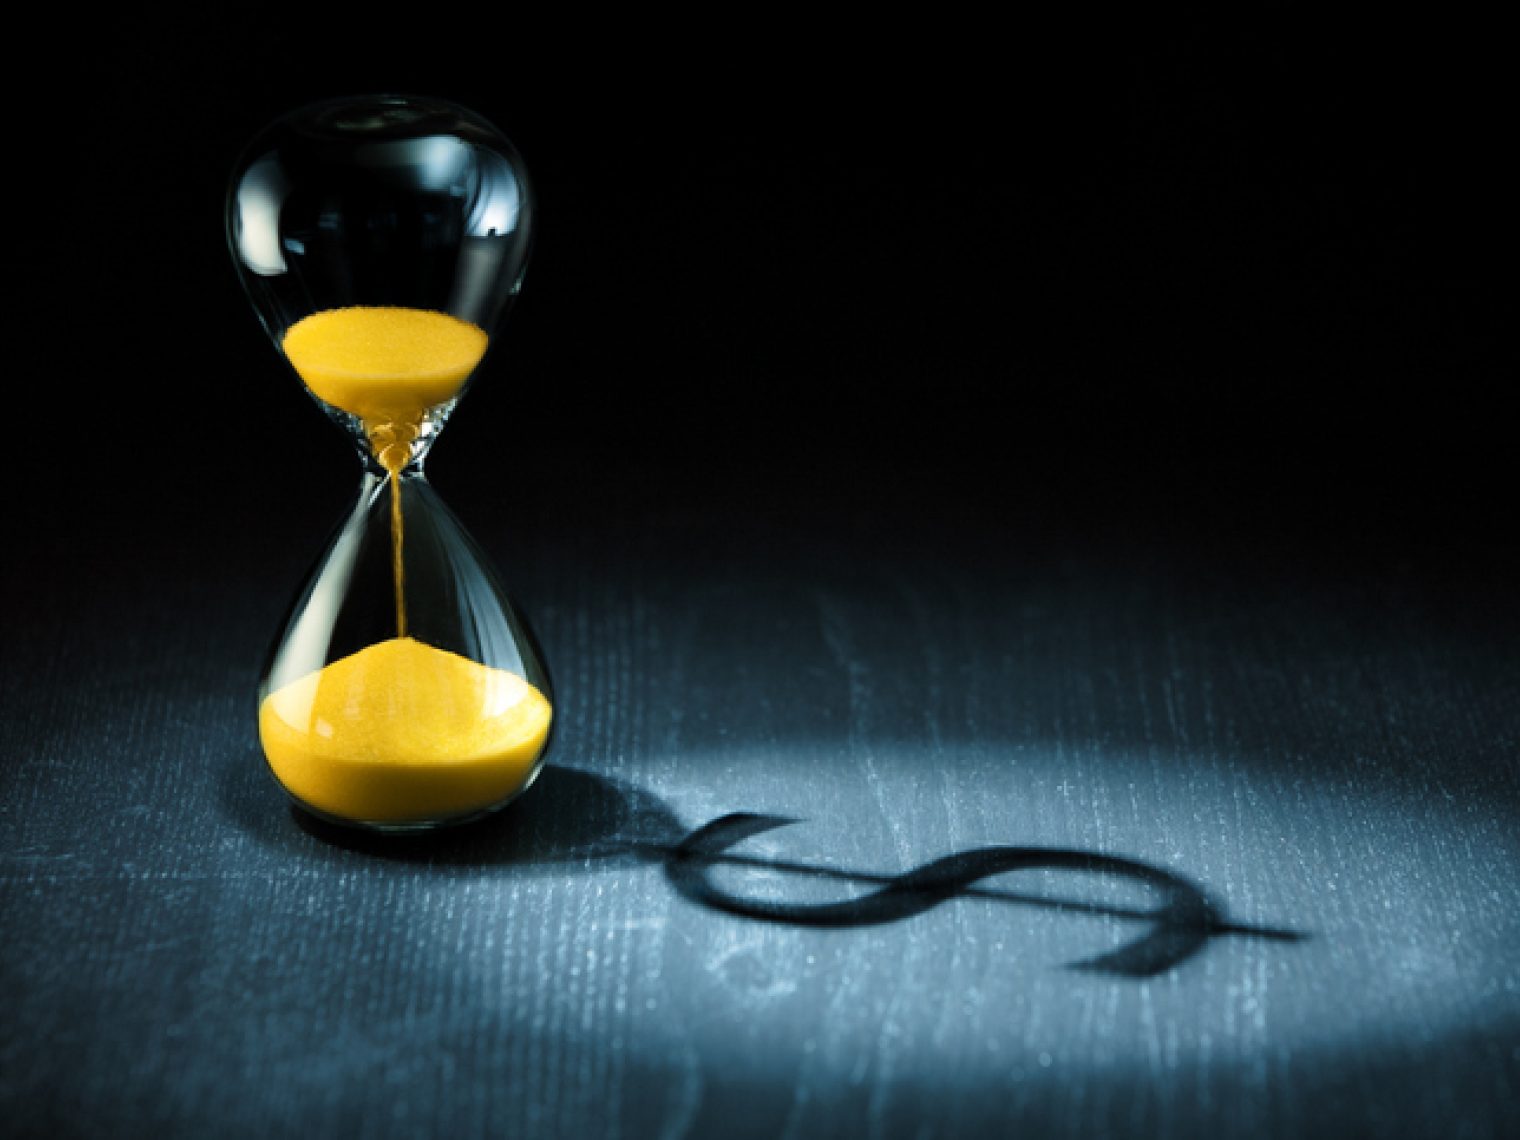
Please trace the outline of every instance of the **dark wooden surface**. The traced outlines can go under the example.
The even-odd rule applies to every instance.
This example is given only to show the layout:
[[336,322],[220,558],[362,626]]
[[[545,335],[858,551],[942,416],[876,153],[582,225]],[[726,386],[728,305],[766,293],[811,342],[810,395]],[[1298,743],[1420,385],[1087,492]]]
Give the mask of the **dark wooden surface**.
[[[366,844],[301,824],[264,771],[250,724],[259,648],[274,615],[275,557],[65,592],[27,619],[30,668],[7,670],[3,879],[5,1022],[0,1060],[6,1111],[22,1134],[960,1136],[1029,1128],[1044,1134],[1498,1136],[1516,1124],[1520,1037],[1515,611],[1495,594],[1400,580],[1169,558],[1115,545],[1075,552],[1037,531],[986,560],[937,536],[921,550],[881,544],[706,514],[639,518],[517,552],[515,566],[560,682],[562,727],[542,782],[494,823],[432,843]],[[1100,860],[1131,860],[1202,891],[1236,930],[1167,951],[1154,974],[1080,965],[1145,935],[1172,888]],[[1008,847],[1036,849],[1031,859],[820,927],[801,906],[856,898],[940,857]],[[713,897],[682,894],[678,845],[733,812],[790,819],[701,864]],[[775,919],[726,912],[733,901],[775,904]],[[506,509],[490,545],[513,551]]]
[[[384,844],[321,828],[293,813],[264,769],[253,727],[254,690],[267,641],[356,476],[347,447],[281,373],[237,292],[218,232],[222,175],[248,131],[317,82],[250,78],[272,31],[224,58],[209,30],[104,53],[106,79],[173,71],[156,86],[116,85],[117,125],[93,133],[87,173],[33,174],[83,221],[16,236],[45,275],[22,364],[49,382],[38,429],[21,438],[5,559],[5,663],[0,690],[0,1116],[16,1136],[1401,1136],[1500,1137],[1520,1130],[1520,682],[1510,434],[1498,410],[1514,298],[1486,133],[1484,57],[1465,32],[1395,42],[1470,63],[1439,97],[1387,61],[1290,21],[1221,32],[1178,27],[1091,53],[1034,44],[929,99],[886,83],[890,60],[836,91],[820,66],[794,102],[741,97],[702,68],[706,105],[626,84],[592,110],[542,101],[575,88],[573,59],[491,85],[478,58],[451,90],[517,129],[544,196],[546,228],[507,342],[429,461],[435,484],[496,561],[545,643],[561,706],[551,765],[528,795],[492,822],[429,840]],[[53,384],[58,346],[103,388],[88,402]],[[66,131],[35,107],[29,129],[55,144]]]

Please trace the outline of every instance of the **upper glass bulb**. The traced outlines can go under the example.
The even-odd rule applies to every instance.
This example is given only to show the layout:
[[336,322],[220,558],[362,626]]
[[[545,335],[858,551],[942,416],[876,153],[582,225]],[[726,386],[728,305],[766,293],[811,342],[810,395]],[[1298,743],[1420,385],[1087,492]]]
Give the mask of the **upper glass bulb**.
[[234,171],[227,204],[227,231],[235,265],[263,325],[310,392],[339,423],[353,432],[363,454],[391,472],[419,463],[489,349],[491,338],[518,290],[531,246],[533,203],[524,165],[509,139],[476,113],[439,98],[371,94],[316,103],[277,120],[253,140]]

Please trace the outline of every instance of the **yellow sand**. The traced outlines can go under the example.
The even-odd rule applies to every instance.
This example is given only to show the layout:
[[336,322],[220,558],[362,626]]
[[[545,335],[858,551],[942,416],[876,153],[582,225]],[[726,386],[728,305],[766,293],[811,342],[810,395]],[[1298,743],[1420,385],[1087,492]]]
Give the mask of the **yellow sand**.
[[260,739],[278,781],[298,800],[323,813],[351,820],[394,824],[462,817],[500,804],[526,785],[547,742],[553,712],[547,697],[523,678],[408,638],[395,638],[369,646],[271,693],[260,706]]
[[397,637],[408,633],[404,586],[403,533],[399,475],[409,460],[425,414],[455,398],[482,358],[489,340],[485,332],[473,324],[443,312],[395,306],[351,306],[314,312],[288,328],[282,342],[287,357],[308,388],[322,401],[360,418],[377,458],[391,476],[392,557]]
[[318,311],[295,323],[285,334],[282,348],[309,390],[324,402],[359,417],[370,430],[385,425],[417,425],[426,412],[455,398],[482,358],[489,342],[485,332],[473,324],[442,312],[388,306],[356,306]]
[[359,418],[381,464],[391,477],[391,520],[396,636],[334,662],[268,695],[260,708],[260,736],[273,773],[298,800],[325,814],[357,821],[400,824],[465,816],[501,803],[525,786],[547,741],[552,711],[544,695],[522,678],[407,637],[400,481],[426,413],[456,397],[485,352],[487,336],[479,327],[444,313],[406,308],[357,306],[316,312],[291,326],[282,342],[287,356],[307,387],[321,400]]

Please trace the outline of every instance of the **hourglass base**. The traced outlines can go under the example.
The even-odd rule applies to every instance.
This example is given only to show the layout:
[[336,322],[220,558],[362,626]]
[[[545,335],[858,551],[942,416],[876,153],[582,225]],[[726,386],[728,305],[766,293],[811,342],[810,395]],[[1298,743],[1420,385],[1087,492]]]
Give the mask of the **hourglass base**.
[[259,736],[271,774],[288,795],[306,811],[335,822],[377,830],[419,830],[464,821],[498,809],[530,787],[544,761],[552,729],[552,708],[546,697],[522,678],[408,638],[380,642],[273,691],[260,704]]
[[526,793],[536,781],[542,770],[541,764],[519,788],[498,801],[487,806],[457,814],[444,815],[432,818],[402,819],[358,819],[322,810],[302,800],[276,779],[276,783],[295,809],[325,826],[351,831],[383,835],[407,836],[463,828],[483,821],[498,814]]
[[364,477],[355,507],[299,596],[259,689],[258,735],[270,771],[283,790],[308,814],[343,826],[390,832],[412,832],[467,822],[498,810],[529,788],[548,750],[554,722],[552,689],[534,638],[495,579],[488,562],[419,473]]

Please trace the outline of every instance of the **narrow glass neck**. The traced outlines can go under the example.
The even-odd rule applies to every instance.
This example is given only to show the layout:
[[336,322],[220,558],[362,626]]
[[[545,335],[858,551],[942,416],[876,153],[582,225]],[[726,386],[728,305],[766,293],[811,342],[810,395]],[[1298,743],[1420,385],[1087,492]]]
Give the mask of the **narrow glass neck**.
[[393,477],[422,477],[424,462],[437,433],[438,425],[422,419],[414,423],[361,424],[360,438],[356,442],[367,474],[383,479]]

